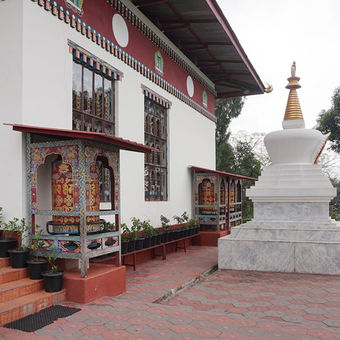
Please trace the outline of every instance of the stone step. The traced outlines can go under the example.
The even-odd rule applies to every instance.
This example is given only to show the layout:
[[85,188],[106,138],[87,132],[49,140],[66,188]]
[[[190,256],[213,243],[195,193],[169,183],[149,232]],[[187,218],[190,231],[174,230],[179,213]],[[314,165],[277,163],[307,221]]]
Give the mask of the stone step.
[[8,257],[4,257],[6,258],[0,258],[0,268],[1,268],[5,267],[10,266],[10,258]]
[[32,280],[28,278],[24,278],[24,279],[7,282],[0,285],[0,303],[12,300],[22,296],[37,292],[43,289],[43,280]]
[[8,323],[19,319],[26,316],[37,312],[52,305],[60,303],[64,301],[65,297],[65,290],[53,293],[48,293],[44,291],[40,291],[36,292],[13,299],[12,300],[0,303],[0,327]]
[[0,268],[0,284],[2,284],[8,282],[22,279],[28,277],[28,268],[15,268],[7,267],[4,267]]

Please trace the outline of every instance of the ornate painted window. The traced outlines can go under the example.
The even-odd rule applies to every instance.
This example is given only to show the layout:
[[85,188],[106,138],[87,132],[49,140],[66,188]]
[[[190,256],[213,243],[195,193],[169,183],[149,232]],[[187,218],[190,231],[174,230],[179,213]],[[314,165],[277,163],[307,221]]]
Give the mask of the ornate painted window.
[[[115,135],[114,93],[115,89],[113,80],[107,78],[93,69],[89,68],[75,61],[73,63],[73,122],[73,130],[79,130],[105,133],[111,135]],[[111,198],[112,177],[109,169],[103,162],[99,161],[100,197],[101,202],[111,202]]]
[[205,107],[207,107],[208,101],[207,95],[206,91],[203,91],[202,98],[202,102]]
[[153,147],[159,150],[145,155],[145,201],[163,201],[167,200],[167,109],[163,106],[145,96],[144,112],[145,124],[144,123],[145,137],[145,144]]
[[162,73],[163,73],[163,58],[160,52],[158,50],[155,54],[155,66],[156,70]]

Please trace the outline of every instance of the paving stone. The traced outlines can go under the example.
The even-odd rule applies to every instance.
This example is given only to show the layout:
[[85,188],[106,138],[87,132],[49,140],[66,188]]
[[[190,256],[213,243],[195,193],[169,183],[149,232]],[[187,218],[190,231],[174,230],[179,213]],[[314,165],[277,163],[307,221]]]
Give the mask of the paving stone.
[[326,319],[322,321],[324,322],[322,323],[324,323],[328,326],[332,327],[336,327],[340,329],[340,319]]

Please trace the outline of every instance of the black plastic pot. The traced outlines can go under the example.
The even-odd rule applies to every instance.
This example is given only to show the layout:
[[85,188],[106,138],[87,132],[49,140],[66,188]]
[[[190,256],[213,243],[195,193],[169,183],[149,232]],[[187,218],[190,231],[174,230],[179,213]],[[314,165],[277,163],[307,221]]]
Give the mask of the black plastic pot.
[[9,250],[15,247],[16,243],[16,239],[12,238],[8,238],[10,239],[0,239],[0,258],[9,257],[9,255],[8,250]]
[[168,241],[171,241],[175,239],[175,234],[173,230],[169,230],[171,231],[168,231]]
[[149,236],[147,236],[144,238],[143,245],[144,250],[145,248],[149,248],[151,245],[151,237]]
[[26,262],[29,258],[29,250],[11,249],[7,251],[9,252],[11,263],[12,268],[22,268],[27,267],[27,263]]
[[129,240],[128,243],[128,247],[127,252],[131,252],[135,250],[135,248],[136,240]]
[[155,244],[157,245],[161,243],[162,241],[161,242],[162,236],[160,233],[156,235],[156,240]]
[[199,231],[199,226],[195,226],[194,229],[194,234],[197,234]]
[[190,231],[187,227],[185,230],[184,228],[184,237],[188,237],[190,233]]
[[29,275],[30,279],[35,280],[40,279],[42,278],[41,273],[46,271],[47,269],[47,264],[48,264],[47,260],[43,259],[38,259],[40,260],[30,260],[26,262],[28,264],[29,270]]
[[46,271],[41,274],[44,280],[45,291],[48,292],[56,292],[61,290],[62,289],[63,279],[63,271],[57,271],[50,270]]
[[178,230],[174,230],[174,238],[172,239],[176,240],[180,239],[182,235],[182,230],[176,229]]
[[168,238],[169,234],[168,232],[163,232],[161,235],[161,243],[165,243],[168,242]]
[[156,242],[157,235],[156,237],[156,235],[152,235],[151,238],[150,242],[150,246],[155,246]]
[[135,250],[139,250],[143,249],[144,242],[144,238],[140,238],[136,240]]
[[127,240],[125,240],[121,242],[121,254],[123,254],[127,253],[128,249],[129,241]]

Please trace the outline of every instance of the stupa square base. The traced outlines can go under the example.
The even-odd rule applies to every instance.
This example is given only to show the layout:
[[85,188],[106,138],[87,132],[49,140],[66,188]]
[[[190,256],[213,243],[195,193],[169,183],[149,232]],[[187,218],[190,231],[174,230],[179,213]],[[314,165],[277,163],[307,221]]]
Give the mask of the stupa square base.
[[298,222],[286,223],[275,222],[269,223],[260,223],[255,221],[233,228],[230,235],[223,237],[218,240],[218,261],[219,269],[247,270],[277,272],[291,272],[321,274],[340,275],[340,227],[332,221],[322,224],[304,222],[300,224]]
[[274,220],[291,221],[330,221],[329,212],[329,201],[326,202],[254,202],[254,219],[260,221],[270,221]]

